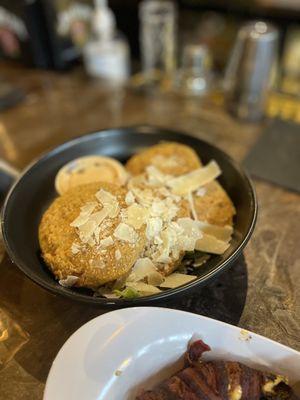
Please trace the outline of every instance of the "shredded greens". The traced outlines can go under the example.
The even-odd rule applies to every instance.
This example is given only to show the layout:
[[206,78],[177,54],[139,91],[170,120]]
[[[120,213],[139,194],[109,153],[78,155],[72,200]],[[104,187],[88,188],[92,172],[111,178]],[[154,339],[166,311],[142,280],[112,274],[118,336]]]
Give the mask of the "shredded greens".
[[126,299],[132,299],[136,298],[141,296],[140,295],[138,291],[130,287],[126,287],[125,289],[121,290],[114,290],[114,295],[115,293],[118,297]]

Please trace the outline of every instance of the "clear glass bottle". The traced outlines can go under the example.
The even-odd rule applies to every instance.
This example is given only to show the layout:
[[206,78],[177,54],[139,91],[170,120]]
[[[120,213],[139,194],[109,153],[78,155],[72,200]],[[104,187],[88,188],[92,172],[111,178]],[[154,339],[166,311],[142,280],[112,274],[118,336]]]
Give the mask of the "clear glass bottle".
[[123,83],[128,79],[130,72],[130,54],[128,42],[122,34],[116,32],[116,25],[115,18],[111,10],[108,8],[106,0],[96,0],[96,7],[94,15],[92,19],[92,37],[85,46],[83,50],[84,63],[87,72],[90,76],[102,78],[109,81],[111,83]]
[[176,52],[177,14],[175,4],[170,1],[148,0],[143,0],[140,5],[139,14],[141,23],[140,32],[140,40],[142,64],[142,72],[145,80],[153,80],[158,76],[163,77],[170,76],[175,72],[176,66]]

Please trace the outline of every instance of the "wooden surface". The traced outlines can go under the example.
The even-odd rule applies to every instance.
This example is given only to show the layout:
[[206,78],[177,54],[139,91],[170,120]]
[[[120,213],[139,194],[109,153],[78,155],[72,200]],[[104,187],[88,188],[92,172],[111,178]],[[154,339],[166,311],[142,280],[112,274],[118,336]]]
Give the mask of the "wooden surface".
[[[215,105],[205,102],[168,95],[163,96],[142,94],[105,88],[101,83],[89,80],[79,71],[61,75],[55,73],[13,69],[1,66],[0,76],[26,91],[25,102],[0,114],[0,156],[21,169],[43,152],[73,137],[103,128],[141,124],[149,124],[181,130],[215,144],[227,152],[238,161],[242,161],[248,150],[262,132],[263,126],[239,123]],[[300,350],[300,233],[299,229],[300,211],[299,195],[256,179],[255,184],[258,196],[259,210],[258,220],[254,234],[244,253],[244,258],[237,266],[226,273],[213,288],[204,289],[205,297],[211,304],[197,303],[197,294],[171,306],[201,312],[207,308],[206,314],[225,320],[232,307],[233,299],[243,298],[241,310],[237,320],[231,320],[242,327],[256,332]],[[42,399],[44,384],[52,362],[57,352],[67,338],[81,325],[104,311],[54,296],[31,282],[4,256],[0,272],[0,398],[8,400],[33,400]],[[222,286],[227,284],[226,303],[222,297]]]

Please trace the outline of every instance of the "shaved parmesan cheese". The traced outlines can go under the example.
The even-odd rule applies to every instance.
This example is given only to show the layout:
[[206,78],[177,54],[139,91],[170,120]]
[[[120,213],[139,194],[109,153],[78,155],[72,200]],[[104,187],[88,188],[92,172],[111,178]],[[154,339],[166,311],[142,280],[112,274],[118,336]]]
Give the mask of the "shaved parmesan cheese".
[[107,238],[100,240],[100,247],[105,248],[114,244],[113,238],[110,236],[107,237]]
[[189,192],[187,196],[188,201],[190,206],[190,211],[191,209],[192,215],[194,220],[197,220],[198,218],[195,208],[192,192]]
[[128,191],[125,197],[125,202],[128,206],[132,205],[135,201],[135,198],[132,192],[130,191]]
[[183,231],[186,235],[194,237],[199,239],[200,238],[202,237],[202,233],[200,229],[198,221],[195,221],[188,217],[183,217],[185,218],[180,218],[176,221],[179,226],[183,229]]
[[70,225],[70,226],[75,227],[79,227],[84,224],[89,220],[89,215],[87,214],[82,214],[80,213],[78,217],[74,220],[73,221]]
[[105,293],[100,293],[102,296],[108,299],[119,299],[120,297],[121,296],[111,292],[103,292]]
[[130,226],[124,223],[120,223],[115,230],[113,235],[118,239],[125,242],[134,243],[137,241],[138,237],[138,236],[135,230]]
[[97,203],[95,202],[88,202],[88,203],[81,207],[81,214],[86,215],[90,215],[94,210],[97,205]]
[[77,254],[79,253],[81,249],[80,245],[79,245],[75,243],[73,243],[71,247],[71,250],[72,254],[76,255]]
[[[159,187],[158,191],[162,196],[167,197],[173,194],[164,186],[160,188]],[[178,197],[176,196],[172,195],[175,197]]]
[[105,208],[107,208],[109,210],[108,215],[110,218],[114,218],[118,215],[119,211],[119,206],[118,202],[113,202],[109,205],[105,205],[104,209]]
[[103,189],[100,189],[95,195],[98,201],[103,205],[107,204],[111,204],[113,202],[117,202],[117,200],[116,196],[113,195],[107,191]]
[[147,276],[147,281],[149,285],[159,286],[164,280],[165,279],[163,275],[162,275],[157,271],[153,272],[150,272]]
[[137,282],[147,278],[148,284],[154,285],[158,285],[160,283],[164,280],[164,278],[156,269],[153,263],[149,258],[145,257],[146,258],[141,258],[137,260],[133,268],[131,273],[128,278],[128,282]]
[[163,288],[175,288],[188,283],[196,279],[198,277],[196,276],[183,274],[177,273],[172,273],[172,274],[165,278],[164,282],[162,282],[159,286]]
[[88,239],[87,244],[92,247],[96,244],[96,243],[95,239],[92,237]]
[[142,282],[129,282],[131,283],[126,286],[134,289],[140,293],[138,294],[145,295],[149,295],[156,294],[161,292],[161,290],[156,287],[152,285],[146,284]]
[[222,173],[218,165],[215,161],[211,161],[209,164],[204,167],[195,170],[191,172],[172,179],[169,179],[166,183],[167,186],[170,187],[173,193],[179,195],[186,195],[190,192],[192,192],[196,190],[200,187],[210,182],[216,178]]
[[151,165],[146,168],[146,172],[148,177],[148,184],[151,185],[156,186],[160,186],[165,185],[165,183],[173,176],[163,174],[161,171],[152,165]]
[[64,287],[70,287],[72,286],[78,281],[79,277],[71,275],[68,275],[67,278],[59,280],[59,284]]
[[150,207],[154,199],[153,195],[153,191],[149,189],[142,189],[135,187],[134,187],[131,189],[138,203],[146,207]]
[[97,203],[95,202],[89,202],[80,208],[80,213],[78,217],[70,224],[70,226],[77,227],[78,227],[84,224],[88,221],[90,215],[94,210],[97,205]]
[[206,193],[207,192],[206,188],[199,188],[196,192],[196,196],[201,197],[203,197]]
[[120,260],[121,258],[121,253],[119,249],[118,248],[115,252],[115,258],[116,260]]
[[166,211],[166,207],[164,201],[158,200],[153,202],[151,206],[151,215],[154,216],[163,216]]
[[224,226],[219,226],[210,224],[206,222],[200,221],[198,221],[199,226],[200,228],[203,232],[213,236],[222,241],[228,242],[231,238],[233,231],[233,227],[228,225]]
[[155,262],[160,263],[167,264],[171,262],[172,261],[170,256],[170,251],[169,247],[165,246],[162,250],[160,254],[156,253],[153,256],[153,260],[154,258]]
[[202,238],[197,241],[196,244],[195,249],[204,252],[215,254],[222,254],[229,248],[230,244],[226,242],[220,240],[213,236],[208,234],[204,234]]
[[179,257],[181,249],[178,240],[179,236],[183,233],[183,229],[176,223],[172,222],[165,228],[161,234],[161,238],[163,242],[159,249],[159,253],[156,257],[156,261],[162,263],[169,263],[171,260],[171,256],[176,259]]
[[94,234],[93,234],[95,242],[96,243],[98,244],[100,239],[100,236],[101,226],[97,226],[94,231]]
[[163,200],[154,200],[152,203],[150,211],[150,215],[153,217],[159,217],[163,219],[165,221],[170,221],[175,218],[179,209],[170,198],[167,198]]
[[195,251],[196,241],[202,237],[202,233],[199,227],[198,222],[191,219],[192,218],[185,217],[187,218],[181,218],[177,220],[177,224],[183,229],[183,235],[182,233],[180,237],[179,240],[180,247],[182,251]]
[[142,225],[146,223],[148,217],[149,211],[145,208],[135,203],[128,207],[126,211],[126,217],[125,222],[137,229],[141,228]]
[[108,215],[110,218],[114,218],[118,215],[119,211],[119,205],[116,196],[113,195],[107,191],[100,189],[95,195],[98,201],[102,204],[104,208],[108,210]]
[[160,234],[163,224],[162,219],[158,217],[153,217],[155,218],[149,218],[147,222],[146,232],[146,236],[148,240],[152,240],[153,239]]
[[86,243],[90,240],[88,239],[92,238],[92,237],[97,226],[96,222],[93,220],[88,220],[87,222],[79,227],[79,236],[81,241],[85,243]]
[[104,207],[99,211],[95,213],[90,215],[89,219],[90,221],[94,221],[97,226],[101,224],[104,219],[108,216],[109,212],[109,210],[108,209]]

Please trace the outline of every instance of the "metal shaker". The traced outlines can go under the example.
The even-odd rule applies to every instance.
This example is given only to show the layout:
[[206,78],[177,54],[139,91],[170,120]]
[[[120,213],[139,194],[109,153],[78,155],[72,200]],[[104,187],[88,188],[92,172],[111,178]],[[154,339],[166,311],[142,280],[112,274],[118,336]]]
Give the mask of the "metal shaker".
[[240,118],[253,121],[258,120],[263,117],[265,111],[267,96],[270,88],[271,78],[276,65],[278,46],[278,30],[271,24],[261,21],[254,21],[246,24],[240,29],[230,58],[226,69],[224,83],[226,105],[228,109]]

